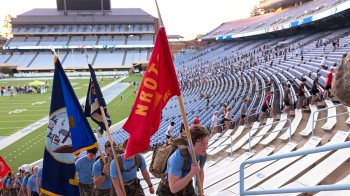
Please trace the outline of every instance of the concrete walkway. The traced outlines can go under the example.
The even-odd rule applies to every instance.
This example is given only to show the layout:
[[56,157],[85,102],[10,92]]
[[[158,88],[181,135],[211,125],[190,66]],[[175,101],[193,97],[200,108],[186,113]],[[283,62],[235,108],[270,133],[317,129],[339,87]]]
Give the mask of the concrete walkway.
[[[15,142],[20,139],[32,132],[46,124],[48,124],[48,116],[45,117],[30,125],[14,133],[9,136],[0,139],[0,149],[1,150],[7,147]],[[107,104],[109,103],[127,88],[128,88],[130,84],[128,83],[121,83],[119,82],[126,78],[127,77],[123,77],[109,84],[101,89],[104,95],[105,100]],[[81,104],[85,104],[86,98],[87,97],[84,97],[78,100]]]

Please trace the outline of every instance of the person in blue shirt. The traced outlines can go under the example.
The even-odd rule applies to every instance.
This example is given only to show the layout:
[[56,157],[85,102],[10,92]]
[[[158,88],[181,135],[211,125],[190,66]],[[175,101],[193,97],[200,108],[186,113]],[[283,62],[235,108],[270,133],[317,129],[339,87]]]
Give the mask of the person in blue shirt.
[[3,194],[6,195],[7,195],[7,188],[6,187],[7,181],[9,178],[9,176],[7,176],[2,180]]
[[25,175],[22,181],[22,183],[20,191],[23,195],[27,195],[27,190],[26,188],[28,180],[31,175],[32,174],[28,171],[24,173],[26,174]]
[[11,192],[10,196],[11,195],[17,196],[20,195],[20,190],[22,179],[23,173],[21,169],[18,171],[21,172],[16,174],[18,175],[14,176],[13,183],[11,185],[11,191],[9,192]]
[[38,171],[36,181],[36,185],[37,191],[40,196],[41,193],[41,186],[42,174],[43,168],[41,167]]
[[[148,185],[150,193],[154,195],[154,190],[147,167],[146,162],[143,156],[139,154],[134,155],[129,157],[125,159],[123,154],[121,154],[118,159],[119,166],[123,181],[126,193],[126,195],[141,196],[145,195],[139,179],[137,177],[137,171],[140,169],[143,176]],[[119,177],[117,169],[115,160],[112,160],[110,168],[110,176],[111,176],[115,191],[119,195],[123,195],[122,189],[120,184]],[[124,152],[127,144],[127,139],[121,147]]]
[[78,177],[78,182],[79,182],[78,186],[79,188],[80,196],[90,196],[94,195],[93,186],[92,173],[92,169],[95,162],[97,152],[97,148],[95,148],[87,150],[87,155],[82,157],[77,160],[75,164]]
[[[162,196],[169,196],[173,195],[180,196],[180,195],[187,196],[195,196],[196,194],[193,186],[192,179],[197,174],[199,174],[201,183],[203,186],[204,178],[204,170],[203,170],[207,155],[206,152],[208,145],[209,137],[210,133],[205,127],[198,125],[195,126],[191,127],[190,131],[195,154],[196,158],[196,162],[199,162],[199,164],[193,164],[191,156],[188,147],[183,146],[179,147],[175,151],[169,158],[167,164],[166,174],[167,174],[165,178],[162,178],[157,190],[157,195]],[[204,195],[203,190],[199,190],[197,195]],[[188,160],[187,163],[184,161]]]
[[[115,195],[114,191],[112,188],[112,181],[110,175],[109,176],[110,170],[110,164],[113,159],[112,150],[111,146],[109,141],[107,141],[104,146],[105,147],[106,159],[106,164],[103,162],[101,158],[96,161],[93,166],[92,170],[93,180],[95,188],[95,196]],[[116,143],[113,143],[113,146],[116,147]]]
[[239,112],[240,116],[240,121],[239,119],[238,125],[243,125],[247,122],[246,121],[248,106],[248,100],[246,99],[244,99]]
[[12,173],[11,175],[8,179],[6,185],[6,186],[9,191],[12,187],[14,183],[14,176]]
[[33,173],[29,178],[27,184],[27,192],[28,196],[39,196],[38,192],[37,191],[36,180],[39,168],[40,167],[35,166],[33,169]]

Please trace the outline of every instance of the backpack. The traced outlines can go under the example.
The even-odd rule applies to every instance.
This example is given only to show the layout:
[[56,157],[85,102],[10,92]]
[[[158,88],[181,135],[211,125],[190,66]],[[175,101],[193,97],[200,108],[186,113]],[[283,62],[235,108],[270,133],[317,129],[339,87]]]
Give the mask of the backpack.
[[[153,153],[151,163],[149,167],[149,171],[154,177],[158,178],[162,178],[168,174],[164,173],[166,172],[168,159],[176,150],[176,149],[180,149],[179,150],[184,159],[184,162],[182,167],[182,171],[186,172],[190,171],[191,167],[188,166],[190,159],[190,154],[187,147],[187,141],[185,137],[179,137],[170,140],[163,144],[163,145],[156,147]],[[206,159],[206,156],[201,156],[200,163],[205,163]]]
[[136,167],[137,171],[139,171],[141,164],[141,156],[140,154],[136,154],[135,157],[135,162],[134,166],[130,167],[131,168],[125,169],[123,167],[123,161],[121,157],[119,155],[118,160],[119,166],[121,173],[125,172],[129,172],[134,168]]
[[[120,156],[119,154],[118,158],[119,168],[122,174],[124,172],[129,172],[134,168],[136,167],[137,171],[139,171],[141,164],[141,156],[140,154],[136,154],[135,157],[135,162],[134,166],[130,167],[132,168],[124,169],[123,166],[123,161],[121,157]],[[104,164],[101,158],[100,157],[101,168],[101,172],[102,172],[104,165]],[[110,164],[112,160],[109,160],[107,157],[106,161]]]

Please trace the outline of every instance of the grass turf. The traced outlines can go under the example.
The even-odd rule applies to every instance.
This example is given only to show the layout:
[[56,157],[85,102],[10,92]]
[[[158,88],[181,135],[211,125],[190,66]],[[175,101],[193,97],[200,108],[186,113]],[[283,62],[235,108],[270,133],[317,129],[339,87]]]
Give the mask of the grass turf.
[[[40,119],[48,115],[49,111],[50,104],[51,88],[49,88],[49,92],[42,94],[19,94],[12,97],[6,96],[0,97],[0,116],[0,122],[1,126],[0,132],[0,136],[7,136],[22,129]],[[77,97],[82,97],[86,96],[87,89],[88,79],[72,79],[71,82],[76,93]],[[4,85],[21,86],[29,83],[31,81],[25,81],[0,81],[0,85]],[[102,87],[108,84],[114,80],[107,79],[100,83]],[[48,80],[51,87],[52,85],[52,80]]]
[[[43,157],[43,153],[45,142],[46,129],[47,125],[45,125],[22,138],[6,148],[0,151],[0,155],[4,158],[12,169],[15,170],[20,166],[24,164],[28,164],[40,159]],[[130,85],[122,94],[116,97],[113,101],[108,104],[107,108],[112,120],[113,124],[118,122],[126,118],[129,114],[135,98],[134,90],[135,86]],[[82,85],[82,88],[74,90],[78,97],[82,97],[86,96],[87,88],[87,80],[80,80],[76,81],[71,79],[71,83],[80,83],[73,86],[74,87]],[[142,76],[138,74],[134,74],[121,82],[131,82],[137,81],[141,84]],[[38,118],[34,118],[37,120],[48,115],[50,101],[48,100],[46,107],[41,108],[45,111],[38,112]],[[104,80],[103,83],[99,81],[101,87],[106,85],[112,81]],[[89,119],[92,128],[96,129],[98,126]],[[1,99],[5,98],[10,101],[11,97],[1,97],[0,100],[2,104],[3,103]],[[47,99],[49,99],[51,92],[45,94]],[[15,123],[10,125],[20,127],[18,123]],[[33,100],[27,102],[31,104]],[[22,123],[23,127],[25,127],[24,122]],[[23,117],[18,116],[21,120]],[[16,99],[18,97],[11,98]],[[39,110],[39,107],[36,109]],[[0,121],[2,120],[0,117]],[[4,124],[0,122],[0,124]],[[2,131],[0,128],[0,132]]]

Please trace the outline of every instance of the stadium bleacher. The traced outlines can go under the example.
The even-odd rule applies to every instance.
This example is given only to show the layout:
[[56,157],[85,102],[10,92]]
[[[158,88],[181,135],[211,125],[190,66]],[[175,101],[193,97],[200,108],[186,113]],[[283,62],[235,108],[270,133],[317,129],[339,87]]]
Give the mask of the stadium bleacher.
[[[252,134],[262,136],[251,139],[251,150],[258,154],[264,152],[261,147],[269,153],[260,156],[267,156],[278,147],[276,153],[284,153],[292,151],[298,146],[298,150],[309,149],[317,146],[325,139],[325,135],[333,135],[333,139],[325,145],[343,142],[347,140],[349,132],[340,131],[334,132],[334,128],[340,126],[337,118],[330,118],[323,123],[319,122],[315,123],[315,135],[311,136],[311,121],[317,119],[302,109],[295,109],[290,113],[294,115],[279,114],[284,105],[283,100],[283,90],[287,84],[291,84],[292,105],[298,101],[297,90],[302,78],[307,78],[306,90],[311,89],[312,82],[318,72],[322,75],[318,83],[324,88],[326,77],[330,69],[326,70],[321,68],[321,58],[326,55],[331,58],[327,63],[329,68],[339,63],[343,54],[350,49],[346,44],[350,38],[348,34],[349,28],[328,32],[317,32],[305,35],[294,35],[281,38],[252,41],[242,41],[233,44],[227,43],[215,43],[197,51],[175,57],[175,64],[182,88],[185,105],[190,123],[195,115],[199,116],[203,125],[209,127],[211,115],[214,111],[223,112],[221,104],[226,102],[233,109],[232,114],[236,116],[243,97],[250,100],[250,112],[256,117],[260,112],[263,99],[266,91],[275,91],[272,101],[272,105],[277,106],[276,125],[271,125],[274,119],[270,118],[263,122],[266,126],[259,129],[254,129],[262,125],[254,119],[251,125],[246,128],[241,126],[228,129],[222,133],[217,133],[212,136],[207,153],[214,158],[206,168],[206,178],[204,192],[210,195],[239,195],[239,164],[253,156],[243,152],[249,150],[249,128]],[[311,164],[323,169],[325,164],[320,161],[328,153],[295,157],[276,161],[266,162],[249,166],[245,172],[246,189],[260,190],[264,188],[273,188],[278,186],[274,179],[285,185],[293,178],[301,173],[294,172],[296,167],[301,172],[307,170]],[[177,122],[175,126],[175,134],[179,134],[181,115],[174,97],[163,111],[163,118],[159,131],[151,138],[151,146],[157,146],[165,141],[164,133],[170,121]],[[316,170],[310,170],[310,176],[304,177],[285,187],[309,186],[319,184],[321,180],[314,181],[309,183],[302,179],[310,179]],[[324,53],[322,46],[316,46],[317,41],[325,36],[330,44],[334,40],[340,39],[340,47],[333,51],[331,44],[326,45]],[[342,157],[341,162],[333,167],[330,171],[320,174],[320,179],[324,179],[337,169],[347,158]],[[125,139],[129,136],[121,129],[113,134],[114,138]],[[338,112],[334,108],[319,112],[321,116],[330,116]],[[343,155],[344,150],[325,160],[329,163]],[[211,94],[209,108],[205,104],[205,100],[201,95]],[[289,45],[280,48],[276,47],[280,41],[289,41]],[[323,107],[331,107],[336,104],[330,100],[326,100]],[[318,105],[308,105],[311,113],[319,109]],[[305,137],[301,147],[294,138],[300,140],[299,133]],[[303,48],[303,62],[300,53],[300,44]],[[287,119],[291,121],[290,134],[288,126]],[[226,157],[233,151],[233,158]],[[341,124],[345,125],[345,120],[341,119]],[[327,132],[319,132],[324,127]],[[249,62],[245,66],[240,62]],[[290,142],[283,146],[290,138]],[[307,97],[312,96],[308,92]]]
[[[155,22],[154,17],[140,9],[129,8],[131,9],[113,9],[109,12],[101,15],[98,11],[88,14],[84,17],[80,17],[78,12],[71,12],[67,15],[54,9],[34,9],[20,15],[12,19],[12,32],[14,37],[7,42],[3,47],[8,54],[0,56],[0,64],[18,65],[17,66],[19,72],[42,71],[49,71],[53,69],[51,65],[52,60],[46,62],[49,58],[49,51],[53,48],[60,50],[62,64],[64,68],[75,69],[87,68],[85,55],[88,54],[90,62],[93,66],[96,61],[96,66],[107,71],[121,69],[128,69],[132,67],[133,63],[140,62],[146,62],[154,43],[155,29]],[[10,53],[14,49],[15,53]]]
[[[312,95],[310,91],[317,74],[322,75],[318,81],[322,93],[325,89],[327,76],[333,68],[337,68],[344,54],[350,51],[350,27],[346,26],[332,29],[308,30],[288,34],[247,39],[240,39],[224,42],[217,41],[197,50],[175,56],[175,66],[188,119],[191,125],[195,116],[199,116],[201,124],[210,128],[213,113],[218,112],[220,120],[224,118],[224,104],[231,108],[232,121],[221,121],[216,132],[212,134],[207,152],[209,160],[205,167],[204,193],[211,195],[240,195],[239,165],[247,160],[337,144],[348,141],[350,133],[346,124],[350,124],[349,114],[337,117],[331,117],[345,110],[350,113],[350,108],[339,104],[335,98],[320,100],[314,106],[308,102],[304,108],[297,109],[296,105],[300,98],[297,93],[302,80],[306,78],[305,95],[308,100]],[[331,183],[343,183],[349,180],[350,169],[340,170],[342,165],[349,161],[349,148],[258,163],[245,166],[245,190],[262,190],[280,188],[297,188],[321,184],[331,175],[343,173],[340,177],[335,176]],[[8,46],[25,45],[30,42],[39,46],[53,42],[70,46],[75,45],[113,44],[118,45],[145,45],[154,43],[154,24],[126,24],[90,25],[81,24],[15,27],[14,31],[19,35],[8,42]],[[213,40],[220,36],[248,33],[308,17],[332,8],[344,1],[320,0],[276,12],[223,24],[206,35],[202,39]],[[86,54],[97,69],[119,66],[129,67],[135,62],[148,61],[150,50],[144,48],[112,49],[105,49],[88,51],[80,49],[73,52],[69,50],[61,51],[63,66],[70,69],[86,67]],[[165,133],[170,122],[175,122],[174,134],[179,136],[182,119],[176,96],[169,101],[162,114],[162,119],[159,129],[151,138],[150,151],[144,154],[148,166],[152,157],[152,150],[166,141]],[[38,69],[46,67],[51,54],[47,52],[36,52],[14,53],[10,55],[0,55],[4,62]],[[39,33],[43,31],[57,33],[81,33],[85,35],[75,35],[50,37],[46,35],[38,39],[31,37],[20,37],[22,33],[34,32]],[[249,100],[248,109],[248,124],[238,126],[240,108],[244,99]],[[263,110],[264,99],[269,92],[274,92],[269,104],[272,115],[263,120],[258,120]],[[282,113],[285,98],[284,89],[290,83],[291,103],[292,111],[288,114]],[[120,127],[112,133],[113,140],[120,144],[130,136]],[[105,136],[98,140],[101,145],[109,139]],[[160,180],[153,178],[152,182],[156,188]],[[328,117],[326,120],[313,123],[316,119]],[[143,179],[140,184],[146,189],[147,185]],[[333,47],[332,42],[339,42],[339,47]],[[327,195],[332,193],[320,192],[315,195]],[[320,64],[327,57],[325,64]],[[302,193],[292,193],[297,196]],[[115,31],[116,35],[109,35]],[[105,150],[103,144],[101,150]],[[126,35],[121,33],[131,33]]]

